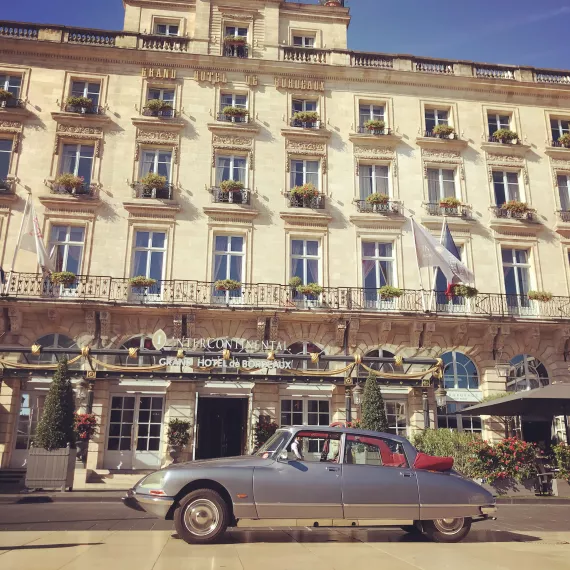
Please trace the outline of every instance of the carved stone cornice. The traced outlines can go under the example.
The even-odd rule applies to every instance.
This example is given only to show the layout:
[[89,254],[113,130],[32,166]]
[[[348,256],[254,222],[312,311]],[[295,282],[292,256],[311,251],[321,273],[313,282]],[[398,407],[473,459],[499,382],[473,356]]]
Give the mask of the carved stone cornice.
[[562,147],[555,147],[547,146],[544,152],[548,155],[553,158],[558,158],[566,161],[570,159],[570,148]]
[[56,156],[59,152],[61,140],[88,141],[93,143],[95,148],[95,157],[99,158],[101,155],[101,151],[103,135],[102,127],[98,126],[81,126],[58,123],[57,128],[54,146],[54,153]]
[[259,211],[253,208],[246,206],[223,204],[212,204],[203,208],[204,213],[209,217],[210,222],[231,223],[242,223],[252,224],[253,220],[259,215]]
[[468,146],[468,141],[461,139],[453,139],[430,137],[420,137],[422,136],[416,138],[416,144],[423,148],[428,148],[441,149],[443,152],[446,149],[451,149],[462,150]]
[[355,144],[366,145],[373,148],[378,146],[383,147],[394,148],[401,144],[402,136],[397,134],[378,135],[362,133],[349,133],[349,140]]
[[62,111],[50,112],[53,120],[60,124],[75,126],[98,125],[102,127],[110,123],[111,121],[110,117],[102,112],[102,114],[88,113],[84,114],[80,113],[73,113]]
[[498,168],[520,168],[523,174],[524,182],[528,184],[528,173],[525,160],[523,155],[515,154],[499,154],[488,152],[486,152],[486,157],[489,181],[493,182],[493,169]]
[[303,208],[293,208],[290,210],[280,212],[280,216],[289,226],[302,227],[309,227],[326,229],[332,220],[332,216],[331,215]]
[[319,141],[326,142],[331,137],[332,133],[331,131],[325,128],[317,129],[305,129],[297,127],[287,127],[281,129],[281,135],[287,139],[294,139],[310,141]]
[[430,165],[456,165],[461,179],[464,180],[465,176],[463,165],[463,158],[461,153],[459,150],[451,148],[439,148],[422,148],[421,152],[422,156],[424,178],[427,178],[428,174],[428,169]]
[[530,151],[531,147],[530,145],[522,144],[505,144],[497,142],[483,142],[481,145],[481,149],[489,153],[511,155],[516,156],[523,157]]
[[186,125],[185,121],[178,118],[173,118],[163,119],[159,117],[143,116],[136,117],[132,117],[131,120],[134,126],[143,130],[162,131],[166,131],[177,132],[182,130]]
[[302,156],[317,157],[321,159],[321,170],[323,174],[327,174],[327,147],[326,142],[308,141],[304,141],[287,139],[285,145],[287,157],[286,166],[286,171],[290,173],[290,161],[297,156]]
[[123,202],[123,207],[133,216],[141,216],[145,217],[150,214],[156,213],[172,217],[174,220],[176,213],[180,211],[181,207],[176,201],[172,200],[137,199],[132,199]]
[[40,194],[38,197],[39,200],[48,210],[64,212],[68,214],[86,214],[93,215],[95,210],[103,203],[98,196],[98,191],[93,196],[85,195],[51,194]]
[[357,344],[357,336],[359,331],[360,325],[360,319],[350,319],[349,324],[348,345],[352,348],[356,348]]
[[208,123],[208,128],[211,132],[221,136],[232,137],[249,137],[254,138],[259,132],[260,128],[258,124],[252,122],[250,123],[241,123],[219,122]]
[[[4,134],[13,135],[13,145],[12,149],[14,153],[18,153],[20,149],[21,138],[23,129],[23,123],[19,121],[15,120],[0,120],[0,129],[0,134]],[[3,117],[0,114],[0,119]]]
[[180,137],[179,133],[175,131],[150,129],[137,128],[136,135],[135,160],[139,160],[142,145],[148,145],[167,146],[172,148],[174,164],[178,164],[179,156],[179,151]]
[[219,134],[212,134],[212,167],[216,167],[216,154],[222,151],[234,151],[242,153],[247,153],[249,159],[248,166],[250,170],[254,169],[255,161],[253,143],[253,138],[244,133]]
[[394,148],[389,146],[371,146],[354,144],[353,149],[355,159],[360,160],[372,160],[376,159],[393,160],[397,157]]
[[358,214],[354,214],[349,217],[349,221],[358,227],[377,230],[381,227],[385,229],[388,232],[401,232],[401,228],[406,222],[407,218],[400,213],[380,213],[368,214],[369,213]]

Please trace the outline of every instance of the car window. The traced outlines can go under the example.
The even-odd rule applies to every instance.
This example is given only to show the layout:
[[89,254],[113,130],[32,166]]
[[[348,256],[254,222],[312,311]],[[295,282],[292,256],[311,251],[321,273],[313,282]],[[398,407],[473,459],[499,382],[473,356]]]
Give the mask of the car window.
[[[296,437],[300,438],[300,447],[303,457],[303,462],[339,462],[341,433],[332,433],[308,431],[298,432]],[[287,447],[288,459],[293,461],[298,459],[291,448],[292,441]]]
[[400,442],[388,439],[376,437],[352,435],[348,435],[346,439],[345,463],[350,464],[403,468],[407,468],[408,464],[403,446]]
[[281,447],[291,436],[290,432],[286,431],[278,430],[268,439],[266,443],[262,445],[256,453],[256,455],[264,458],[268,458],[277,451],[281,448]]

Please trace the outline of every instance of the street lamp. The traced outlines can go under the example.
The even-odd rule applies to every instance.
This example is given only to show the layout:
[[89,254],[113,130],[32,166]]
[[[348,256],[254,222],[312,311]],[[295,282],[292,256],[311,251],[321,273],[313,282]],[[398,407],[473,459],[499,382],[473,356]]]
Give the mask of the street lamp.
[[363,390],[359,383],[353,388],[352,392],[354,403],[358,406],[362,405],[362,400]]
[[438,407],[442,407],[446,406],[447,400],[447,392],[444,387],[440,385],[436,390],[435,393],[436,403]]

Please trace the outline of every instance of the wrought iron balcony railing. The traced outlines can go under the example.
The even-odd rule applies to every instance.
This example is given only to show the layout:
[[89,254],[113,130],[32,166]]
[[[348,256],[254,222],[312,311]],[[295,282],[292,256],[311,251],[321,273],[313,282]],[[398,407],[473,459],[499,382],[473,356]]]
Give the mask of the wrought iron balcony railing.
[[424,137],[429,138],[435,138],[451,140],[458,140],[458,135],[454,132],[447,135],[434,133],[433,130],[425,130],[424,133]]
[[471,205],[461,204],[453,207],[442,205],[438,202],[435,203],[425,203],[424,205],[426,210],[430,215],[437,216],[458,217],[468,219],[472,218]]
[[492,210],[496,218],[507,218],[520,220],[527,221],[536,222],[537,220],[536,212],[532,209],[524,211],[518,211],[498,206],[493,206]]
[[562,222],[570,222],[570,210],[559,210],[558,213],[559,217]]
[[248,123],[251,121],[250,116],[248,111],[243,115],[231,115],[220,112],[217,117],[218,122],[219,121],[233,123]]
[[153,199],[172,200],[174,196],[174,190],[175,186],[173,184],[169,183],[161,187],[152,187],[137,181],[133,186],[133,197],[141,199]]
[[379,136],[392,134],[391,128],[386,127],[381,129],[377,128],[369,128],[364,125],[360,125],[357,130],[359,134],[367,134]]
[[290,122],[290,126],[292,127],[308,129],[318,129],[325,128],[321,120],[311,121],[303,121],[294,117],[291,117]]
[[315,196],[306,197],[295,194],[289,192],[286,194],[288,201],[288,206],[295,208],[323,209],[324,209],[325,205],[325,194],[319,194]]
[[94,115],[102,115],[106,112],[103,106],[93,105],[89,107],[83,107],[76,105],[70,105],[66,104],[64,108],[65,113],[66,112],[79,114]]
[[515,139],[508,141],[503,141],[499,139],[492,135],[488,135],[488,142],[494,143],[498,143],[508,145],[517,145],[521,144],[520,138]]
[[0,176],[0,194],[12,194],[14,191],[14,180],[8,177],[4,176]]
[[177,112],[173,109],[152,109],[145,106],[142,111],[142,115],[145,116],[159,117],[160,118],[167,119],[176,117]]
[[249,46],[246,44],[242,44],[224,43],[223,54],[226,57],[249,58]]
[[251,193],[249,189],[245,188],[239,191],[225,191],[218,187],[211,188],[212,200],[215,203],[223,203],[245,205],[249,205]]
[[0,100],[0,109],[3,108],[25,108],[25,101],[22,101],[24,100],[17,98],[13,97],[5,100]]
[[60,184],[52,183],[50,187],[50,193],[54,194],[58,194],[76,196],[95,196],[96,189],[96,185],[87,183],[85,183],[80,186],[74,187],[72,188],[61,185]]
[[182,280],[165,280],[148,287],[132,287],[128,278],[80,275],[72,286],[68,287],[53,284],[41,274],[11,272],[6,275],[5,283],[0,285],[0,296],[9,300],[40,300],[70,303],[86,301],[118,305],[146,304],[160,306],[194,306],[213,307],[225,305],[247,308],[266,308],[311,311],[319,309],[329,312],[334,311],[399,314],[444,314],[449,316],[490,318],[499,317],[530,319],[561,319],[570,320],[570,297],[554,297],[549,301],[532,301],[525,295],[512,295],[479,293],[476,298],[468,299],[457,297],[449,299],[444,292],[413,290],[402,290],[400,298],[382,299],[376,289],[367,289],[355,287],[323,287],[322,294],[305,297],[288,285],[265,283],[243,283],[240,288],[230,292],[217,291],[213,282]]
[[402,206],[400,202],[391,200],[385,203],[372,203],[365,200],[357,200],[355,202],[359,213],[364,213],[393,214],[397,214],[401,213],[401,208]]
[[551,141],[551,145],[552,147],[563,148],[568,148],[570,151],[570,147],[565,145],[561,143],[557,140],[553,140]]

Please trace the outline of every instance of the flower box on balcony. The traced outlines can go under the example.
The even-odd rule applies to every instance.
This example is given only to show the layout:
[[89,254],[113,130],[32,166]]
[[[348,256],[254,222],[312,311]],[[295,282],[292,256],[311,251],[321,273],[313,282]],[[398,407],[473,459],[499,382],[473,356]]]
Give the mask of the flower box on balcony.
[[389,285],[386,285],[379,288],[377,292],[382,300],[391,300],[395,298],[398,298],[402,296],[404,292],[403,290]]
[[503,204],[501,208],[512,214],[521,216],[531,211],[532,211],[526,202],[516,201],[517,200],[512,200]]
[[377,205],[384,205],[388,204],[389,200],[389,196],[381,193],[374,193],[367,196],[366,201],[368,204]]
[[50,282],[55,285],[62,285],[68,287],[72,285],[76,282],[76,275],[72,272],[63,271],[61,272],[54,272],[50,274]]
[[297,122],[313,125],[319,120],[319,113],[312,111],[301,111],[299,112],[295,112],[293,116],[293,120]]
[[144,276],[136,276],[129,279],[129,284],[134,288],[146,288],[151,287],[155,285],[157,281],[155,279]]
[[300,294],[304,295],[306,297],[317,297],[323,293],[323,287],[315,283],[310,283],[306,285],[301,285],[297,286],[296,291]]
[[499,129],[492,134],[492,138],[497,142],[504,144],[518,144],[519,137],[517,133],[508,129]]
[[298,287],[302,285],[302,279],[296,275],[289,280],[289,286],[294,289],[296,290]]
[[79,192],[83,189],[85,182],[83,177],[74,175],[70,173],[65,173],[58,176],[54,181],[54,185],[58,186],[62,189],[67,193],[71,194],[75,194]]
[[220,183],[220,189],[225,193],[236,192],[240,192],[244,189],[244,185],[242,182],[233,180],[225,180]]
[[4,102],[10,100],[14,97],[12,93],[4,89],[0,89],[0,102]]
[[170,116],[172,115],[173,107],[171,103],[164,101],[160,99],[152,99],[147,101],[145,108],[154,116]]
[[448,197],[443,199],[439,201],[439,206],[444,209],[455,209],[459,208],[462,204],[460,200],[454,197]]
[[369,120],[364,123],[364,127],[368,130],[369,133],[374,134],[384,134],[385,122],[381,120]]
[[310,199],[315,198],[319,196],[319,191],[313,183],[308,183],[301,186],[296,186],[289,192],[293,198],[306,199]]
[[222,114],[228,117],[234,118],[235,117],[242,118],[248,115],[248,110],[244,108],[240,107],[231,106],[227,106],[222,109]]
[[228,45],[239,46],[244,46],[247,42],[247,37],[242,36],[230,35],[229,35],[224,37],[224,43]]
[[459,284],[451,287],[450,291],[453,297],[472,298],[476,297],[479,293],[477,289],[473,287],[461,284]]
[[558,142],[562,147],[566,148],[570,148],[570,134],[566,133],[559,137]]
[[141,183],[144,191],[149,192],[158,190],[162,190],[166,185],[167,181],[166,177],[155,173],[149,173],[141,179]]
[[551,301],[553,297],[552,293],[545,291],[535,291],[533,290],[528,292],[528,299],[530,300],[542,302],[547,302]]
[[435,136],[439,138],[447,139],[451,139],[455,138],[455,132],[453,127],[448,125],[440,124],[434,127],[432,131]]
[[219,280],[215,282],[214,286],[217,291],[232,291],[239,290],[242,286],[241,282],[230,279],[223,280]]
[[82,113],[86,113],[93,107],[93,103],[92,99],[85,97],[71,96],[67,98],[66,103],[68,107],[74,109],[75,112]]

